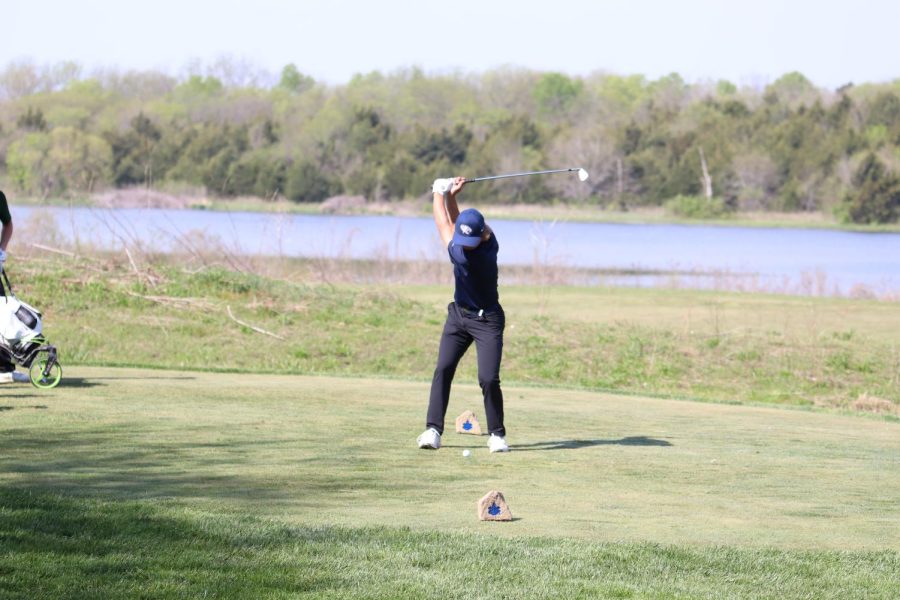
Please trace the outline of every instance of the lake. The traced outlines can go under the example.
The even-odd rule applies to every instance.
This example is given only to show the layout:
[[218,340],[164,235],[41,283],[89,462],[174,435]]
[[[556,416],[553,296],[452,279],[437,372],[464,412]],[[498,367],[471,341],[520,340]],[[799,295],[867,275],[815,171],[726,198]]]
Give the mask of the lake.
[[[500,265],[538,265],[543,268],[564,267],[597,270],[594,282],[618,285],[662,285],[824,295],[869,295],[900,298],[900,233],[864,233],[809,229],[753,228],[712,226],[623,224],[489,220],[500,244]],[[70,243],[76,240],[110,250],[141,244],[145,250],[168,252],[184,249],[185,240],[201,236],[222,242],[230,252],[251,255],[441,261],[447,260],[431,217],[333,216],[187,210],[141,209],[41,208],[19,206],[12,209],[15,222],[39,223],[43,229],[53,228]],[[26,243],[18,234],[14,243]]]

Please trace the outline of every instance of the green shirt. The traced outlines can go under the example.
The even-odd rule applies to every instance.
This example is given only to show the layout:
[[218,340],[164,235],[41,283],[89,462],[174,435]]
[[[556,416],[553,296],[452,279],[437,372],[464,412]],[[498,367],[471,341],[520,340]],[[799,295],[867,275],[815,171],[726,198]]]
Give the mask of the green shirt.
[[0,223],[5,225],[11,222],[11,216],[5,194],[0,190]]

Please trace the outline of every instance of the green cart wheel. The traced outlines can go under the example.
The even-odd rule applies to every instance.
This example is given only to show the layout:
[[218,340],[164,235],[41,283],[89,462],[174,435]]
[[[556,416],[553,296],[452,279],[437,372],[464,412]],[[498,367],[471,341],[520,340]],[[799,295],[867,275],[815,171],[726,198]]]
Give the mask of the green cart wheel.
[[58,385],[62,376],[62,370],[61,366],[58,362],[54,361],[48,375],[44,377],[44,370],[48,362],[48,357],[42,356],[33,361],[29,370],[29,374],[32,384],[36,387],[42,389],[52,389]]

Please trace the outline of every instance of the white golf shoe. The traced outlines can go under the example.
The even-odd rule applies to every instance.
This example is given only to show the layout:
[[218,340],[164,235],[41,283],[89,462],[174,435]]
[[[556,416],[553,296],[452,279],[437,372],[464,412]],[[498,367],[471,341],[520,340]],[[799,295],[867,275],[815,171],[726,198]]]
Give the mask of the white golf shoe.
[[491,453],[498,452],[509,452],[510,450],[509,446],[506,441],[504,437],[495,434],[491,434],[488,441],[488,446]]
[[441,444],[441,435],[435,428],[429,428],[422,433],[417,439],[417,444],[420,449],[432,449],[436,450],[440,448]]
[[30,378],[27,374],[16,371],[10,371],[12,372],[0,373],[0,383],[30,383]]

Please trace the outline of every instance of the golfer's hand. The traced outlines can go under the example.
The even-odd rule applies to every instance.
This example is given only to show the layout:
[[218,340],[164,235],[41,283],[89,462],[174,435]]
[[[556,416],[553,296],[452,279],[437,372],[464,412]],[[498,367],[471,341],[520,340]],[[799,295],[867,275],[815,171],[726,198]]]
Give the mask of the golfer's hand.
[[467,180],[463,177],[457,176],[452,181],[449,192],[451,196],[455,196],[464,186]]
[[433,193],[444,194],[448,193],[450,190],[454,180],[449,178],[447,179],[438,179],[434,180],[433,185]]
[[7,256],[7,252],[1,249],[0,250],[0,270],[4,267]]

